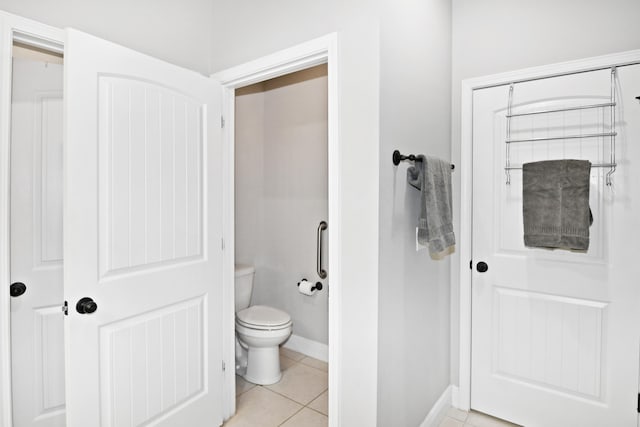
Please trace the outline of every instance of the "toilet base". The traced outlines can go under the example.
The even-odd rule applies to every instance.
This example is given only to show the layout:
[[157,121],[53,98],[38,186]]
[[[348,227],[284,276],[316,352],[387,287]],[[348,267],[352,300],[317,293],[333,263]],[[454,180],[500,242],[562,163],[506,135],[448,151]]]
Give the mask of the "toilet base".
[[265,347],[253,347],[249,346],[247,357],[247,367],[244,379],[252,383],[260,385],[268,385],[276,383],[280,381],[282,374],[280,369],[279,346]]

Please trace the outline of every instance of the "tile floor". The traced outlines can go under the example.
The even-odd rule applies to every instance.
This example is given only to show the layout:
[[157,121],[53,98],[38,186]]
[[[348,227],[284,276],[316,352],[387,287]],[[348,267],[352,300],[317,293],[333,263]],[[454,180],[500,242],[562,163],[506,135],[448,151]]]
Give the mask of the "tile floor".
[[440,423],[439,427],[517,427],[516,425],[497,418],[492,417],[485,414],[473,411],[469,412],[462,411],[455,408],[450,408],[445,417]]
[[276,384],[265,386],[258,386],[248,382],[236,375],[236,414],[223,425],[227,427],[326,427],[328,423],[328,364],[287,349],[281,348],[280,355],[281,367],[283,374],[281,381]]
[[[279,383],[267,386],[257,386],[236,375],[236,414],[223,425],[227,427],[326,427],[328,423],[328,364],[287,349],[281,348],[280,358],[283,377]],[[467,412],[450,408],[438,427],[518,427],[513,424],[475,411]]]

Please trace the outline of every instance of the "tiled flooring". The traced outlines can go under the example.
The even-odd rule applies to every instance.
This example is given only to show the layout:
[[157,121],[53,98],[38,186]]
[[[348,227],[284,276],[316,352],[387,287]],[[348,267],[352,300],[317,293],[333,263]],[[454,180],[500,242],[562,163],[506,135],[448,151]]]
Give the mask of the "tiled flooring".
[[516,425],[475,411],[467,412],[459,410],[455,408],[450,408],[448,411],[446,416],[440,424],[439,427],[517,427]]
[[269,386],[257,386],[236,375],[236,415],[225,423],[223,427],[326,427],[328,422],[328,384],[327,375],[328,367],[326,363],[287,349],[281,348],[280,357],[283,376],[280,382]]
[[[281,347],[280,358],[283,377],[279,383],[268,386],[258,386],[248,382],[236,375],[236,414],[222,426],[224,427],[326,427],[328,423],[328,384],[327,377],[328,367],[326,363]],[[513,424],[475,411],[465,412],[451,407],[438,427],[518,427]]]

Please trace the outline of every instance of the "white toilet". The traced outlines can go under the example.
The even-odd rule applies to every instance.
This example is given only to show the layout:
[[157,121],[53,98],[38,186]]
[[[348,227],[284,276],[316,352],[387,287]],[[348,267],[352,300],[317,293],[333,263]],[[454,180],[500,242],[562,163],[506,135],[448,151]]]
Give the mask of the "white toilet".
[[236,338],[236,372],[250,382],[255,384],[264,385],[277,383],[281,378],[279,355],[279,347],[290,335],[292,331],[292,323],[290,315],[283,311],[270,307],[261,305],[249,306],[251,298],[255,270],[253,266],[237,264],[235,268],[235,306],[236,318],[235,322]]

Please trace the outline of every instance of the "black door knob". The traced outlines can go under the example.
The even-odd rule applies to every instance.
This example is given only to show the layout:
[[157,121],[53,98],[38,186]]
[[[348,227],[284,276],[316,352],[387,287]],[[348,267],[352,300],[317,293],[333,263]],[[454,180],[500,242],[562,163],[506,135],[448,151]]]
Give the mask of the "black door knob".
[[483,262],[479,262],[476,267],[478,272],[483,273],[487,271],[488,270],[488,266],[487,263]]
[[96,303],[94,302],[92,298],[86,297],[82,297],[78,302],[76,306],[76,309],[78,313],[83,314],[90,314],[96,311],[98,307]]
[[21,282],[15,282],[10,285],[10,293],[11,297],[16,297],[20,296],[25,293],[27,288],[25,284]]

